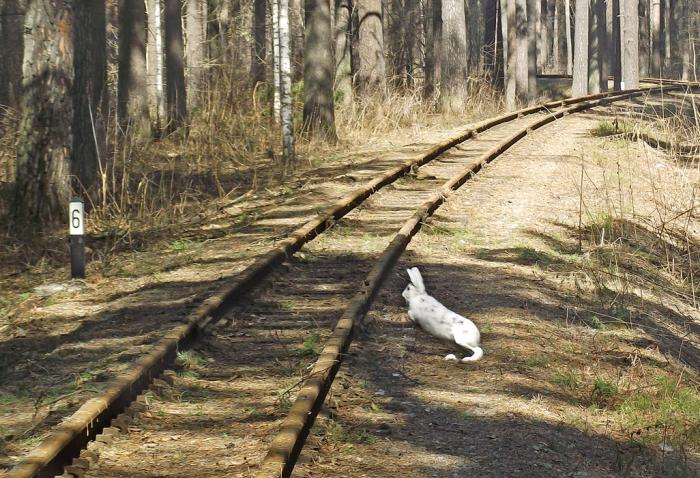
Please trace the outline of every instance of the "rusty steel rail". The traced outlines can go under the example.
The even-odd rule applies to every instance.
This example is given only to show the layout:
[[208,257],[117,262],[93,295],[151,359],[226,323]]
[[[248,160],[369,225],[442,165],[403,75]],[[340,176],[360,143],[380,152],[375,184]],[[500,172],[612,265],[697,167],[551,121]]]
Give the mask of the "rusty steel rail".
[[5,475],[9,478],[51,477],[62,473],[64,467],[120,413],[170,364],[174,361],[177,351],[187,348],[212,321],[222,316],[239,296],[253,287],[276,267],[310,241],[323,232],[381,188],[395,181],[416,167],[425,165],[449,149],[492,127],[514,120],[520,117],[544,111],[551,113],[545,118],[553,121],[560,112],[551,112],[550,109],[601,99],[620,98],[643,93],[650,90],[641,89],[634,91],[606,93],[550,102],[501,115],[479,123],[447,140],[387,171],[362,187],[339,200],[323,212],[294,231],[236,276],[234,282],[224,286],[204,301],[189,315],[184,323],[174,328],[156,343],[148,354],[137,361],[129,371],[117,377],[108,388],[95,397],[88,400],[72,415],[52,430],[51,434]]
[[[294,403],[273,440],[256,478],[285,478],[290,476],[303,447],[306,439],[353,338],[353,333],[362,321],[384,280],[424,221],[445,202],[447,198],[485,165],[493,160],[530,133],[568,114],[579,112],[606,103],[611,96],[618,100],[627,99],[647,93],[658,93],[664,86],[626,91],[616,95],[595,95],[587,100],[577,101],[575,106],[554,113],[512,135],[482,155],[476,162],[448,181],[407,220],[377,261],[337,323],[332,336],[326,343],[308,378],[302,386]],[[675,89],[681,86],[674,86],[666,89]]]

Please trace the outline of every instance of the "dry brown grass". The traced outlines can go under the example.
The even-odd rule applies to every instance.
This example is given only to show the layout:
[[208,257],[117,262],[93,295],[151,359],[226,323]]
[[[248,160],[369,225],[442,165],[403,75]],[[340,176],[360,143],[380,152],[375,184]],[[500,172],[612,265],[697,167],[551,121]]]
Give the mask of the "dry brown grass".
[[[593,134],[610,137],[613,161],[604,155],[594,159],[603,172],[588,171],[582,164],[581,224],[579,246],[583,255],[579,270],[600,303],[600,310],[591,312],[583,321],[599,330],[599,355],[595,355],[597,373],[565,385],[587,394],[595,392],[601,399],[593,403],[632,441],[641,441],[657,451],[662,447],[660,466],[666,476],[693,476],[685,464],[686,452],[698,453],[700,448],[700,337],[698,326],[700,322],[700,215],[697,185],[700,180],[700,165],[694,156],[686,154],[686,145],[700,144],[696,97],[678,95],[670,105],[643,105],[641,110],[658,113],[650,117],[646,114],[618,118],[617,125],[600,123]],[[610,351],[627,351],[629,364],[615,368],[602,369],[599,364]],[[650,148],[640,137],[662,139],[666,144],[660,149]],[[646,344],[646,350],[639,345],[630,349],[629,344]]]

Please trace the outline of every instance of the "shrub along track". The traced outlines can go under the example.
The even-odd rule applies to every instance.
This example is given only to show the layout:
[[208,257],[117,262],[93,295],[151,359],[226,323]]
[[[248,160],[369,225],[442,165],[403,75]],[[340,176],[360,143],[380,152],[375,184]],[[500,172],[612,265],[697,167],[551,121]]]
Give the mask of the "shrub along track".
[[[87,402],[77,413],[57,427],[43,443],[10,472],[8,476],[51,476],[61,472],[64,466],[174,360],[177,350],[184,350],[208,326],[215,332],[197,345],[193,356],[180,356],[182,364],[193,369],[172,380],[172,387],[158,381],[161,414],[177,416],[176,420],[165,421],[159,440],[148,442],[160,458],[166,458],[176,474],[181,473],[175,457],[187,457],[182,466],[192,464],[191,448],[196,444],[200,476],[219,476],[223,473],[245,474],[260,460],[264,438],[277,429],[279,417],[295,395],[296,399],[272,444],[259,476],[277,476],[290,473],[313,420],[321,405],[354,330],[387,273],[420,225],[444,201],[445,197],[486,164],[527,134],[559,117],[604,103],[611,97],[621,99],[644,94],[645,89],[546,104],[514,113],[483,123],[420,157],[388,172],[298,230],[238,276],[234,283],[204,302],[184,325],[173,330],[128,374],[120,377],[103,395]],[[97,476],[139,476],[139,471],[110,468],[115,465],[104,459],[89,474]],[[305,258],[289,259],[296,251],[345,215],[332,233],[313,243]],[[287,259],[287,269],[268,278],[254,298],[244,294]],[[148,469],[141,475],[165,472],[163,463],[138,457],[137,462]],[[161,435],[175,423],[182,433],[171,433],[172,454],[165,453]],[[156,435],[159,419],[150,424],[131,428],[145,436]],[[202,435],[227,437],[228,443],[218,442],[207,448],[202,443]],[[327,342],[311,372],[307,373],[309,357],[313,357],[322,341]],[[328,340],[329,332],[337,313],[356,292]],[[365,200],[376,191],[413,170],[414,178],[398,182]],[[131,455],[136,438],[122,437],[123,447]],[[117,425],[128,430],[128,419],[122,416]],[[199,433],[181,441],[182,436],[195,430]],[[307,379],[299,393],[294,392],[303,378]],[[85,468],[87,461],[83,459],[74,464]],[[390,233],[404,223],[396,237]],[[359,293],[352,287],[361,282]],[[208,403],[213,395],[221,400]]]

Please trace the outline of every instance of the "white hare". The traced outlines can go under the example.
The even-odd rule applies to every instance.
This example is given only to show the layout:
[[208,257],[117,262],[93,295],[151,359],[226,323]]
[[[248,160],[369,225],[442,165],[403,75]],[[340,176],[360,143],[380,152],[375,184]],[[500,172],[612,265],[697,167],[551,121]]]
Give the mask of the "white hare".
[[[435,337],[451,341],[462,347],[473,351],[473,355],[462,358],[462,362],[475,361],[480,359],[483,355],[483,351],[480,347],[480,332],[472,321],[448,309],[434,298],[427,294],[419,269],[414,267],[407,270],[411,283],[407,285],[402,294],[408,305],[408,315],[411,320],[418,323],[421,328]],[[457,360],[454,354],[448,354],[444,360]]]

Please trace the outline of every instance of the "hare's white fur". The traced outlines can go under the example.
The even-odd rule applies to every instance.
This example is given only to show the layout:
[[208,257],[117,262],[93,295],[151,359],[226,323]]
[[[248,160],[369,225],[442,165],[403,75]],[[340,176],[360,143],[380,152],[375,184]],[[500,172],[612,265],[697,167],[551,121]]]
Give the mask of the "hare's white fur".
[[[472,321],[448,309],[433,297],[427,294],[419,268],[414,267],[407,270],[411,283],[407,285],[402,294],[408,305],[408,317],[423,329],[435,337],[453,342],[462,347],[473,351],[473,355],[462,358],[462,362],[475,361],[480,359],[483,355],[483,351],[480,346],[480,332]],[[453,354],[448,354],[444,360],[457,360]]]

